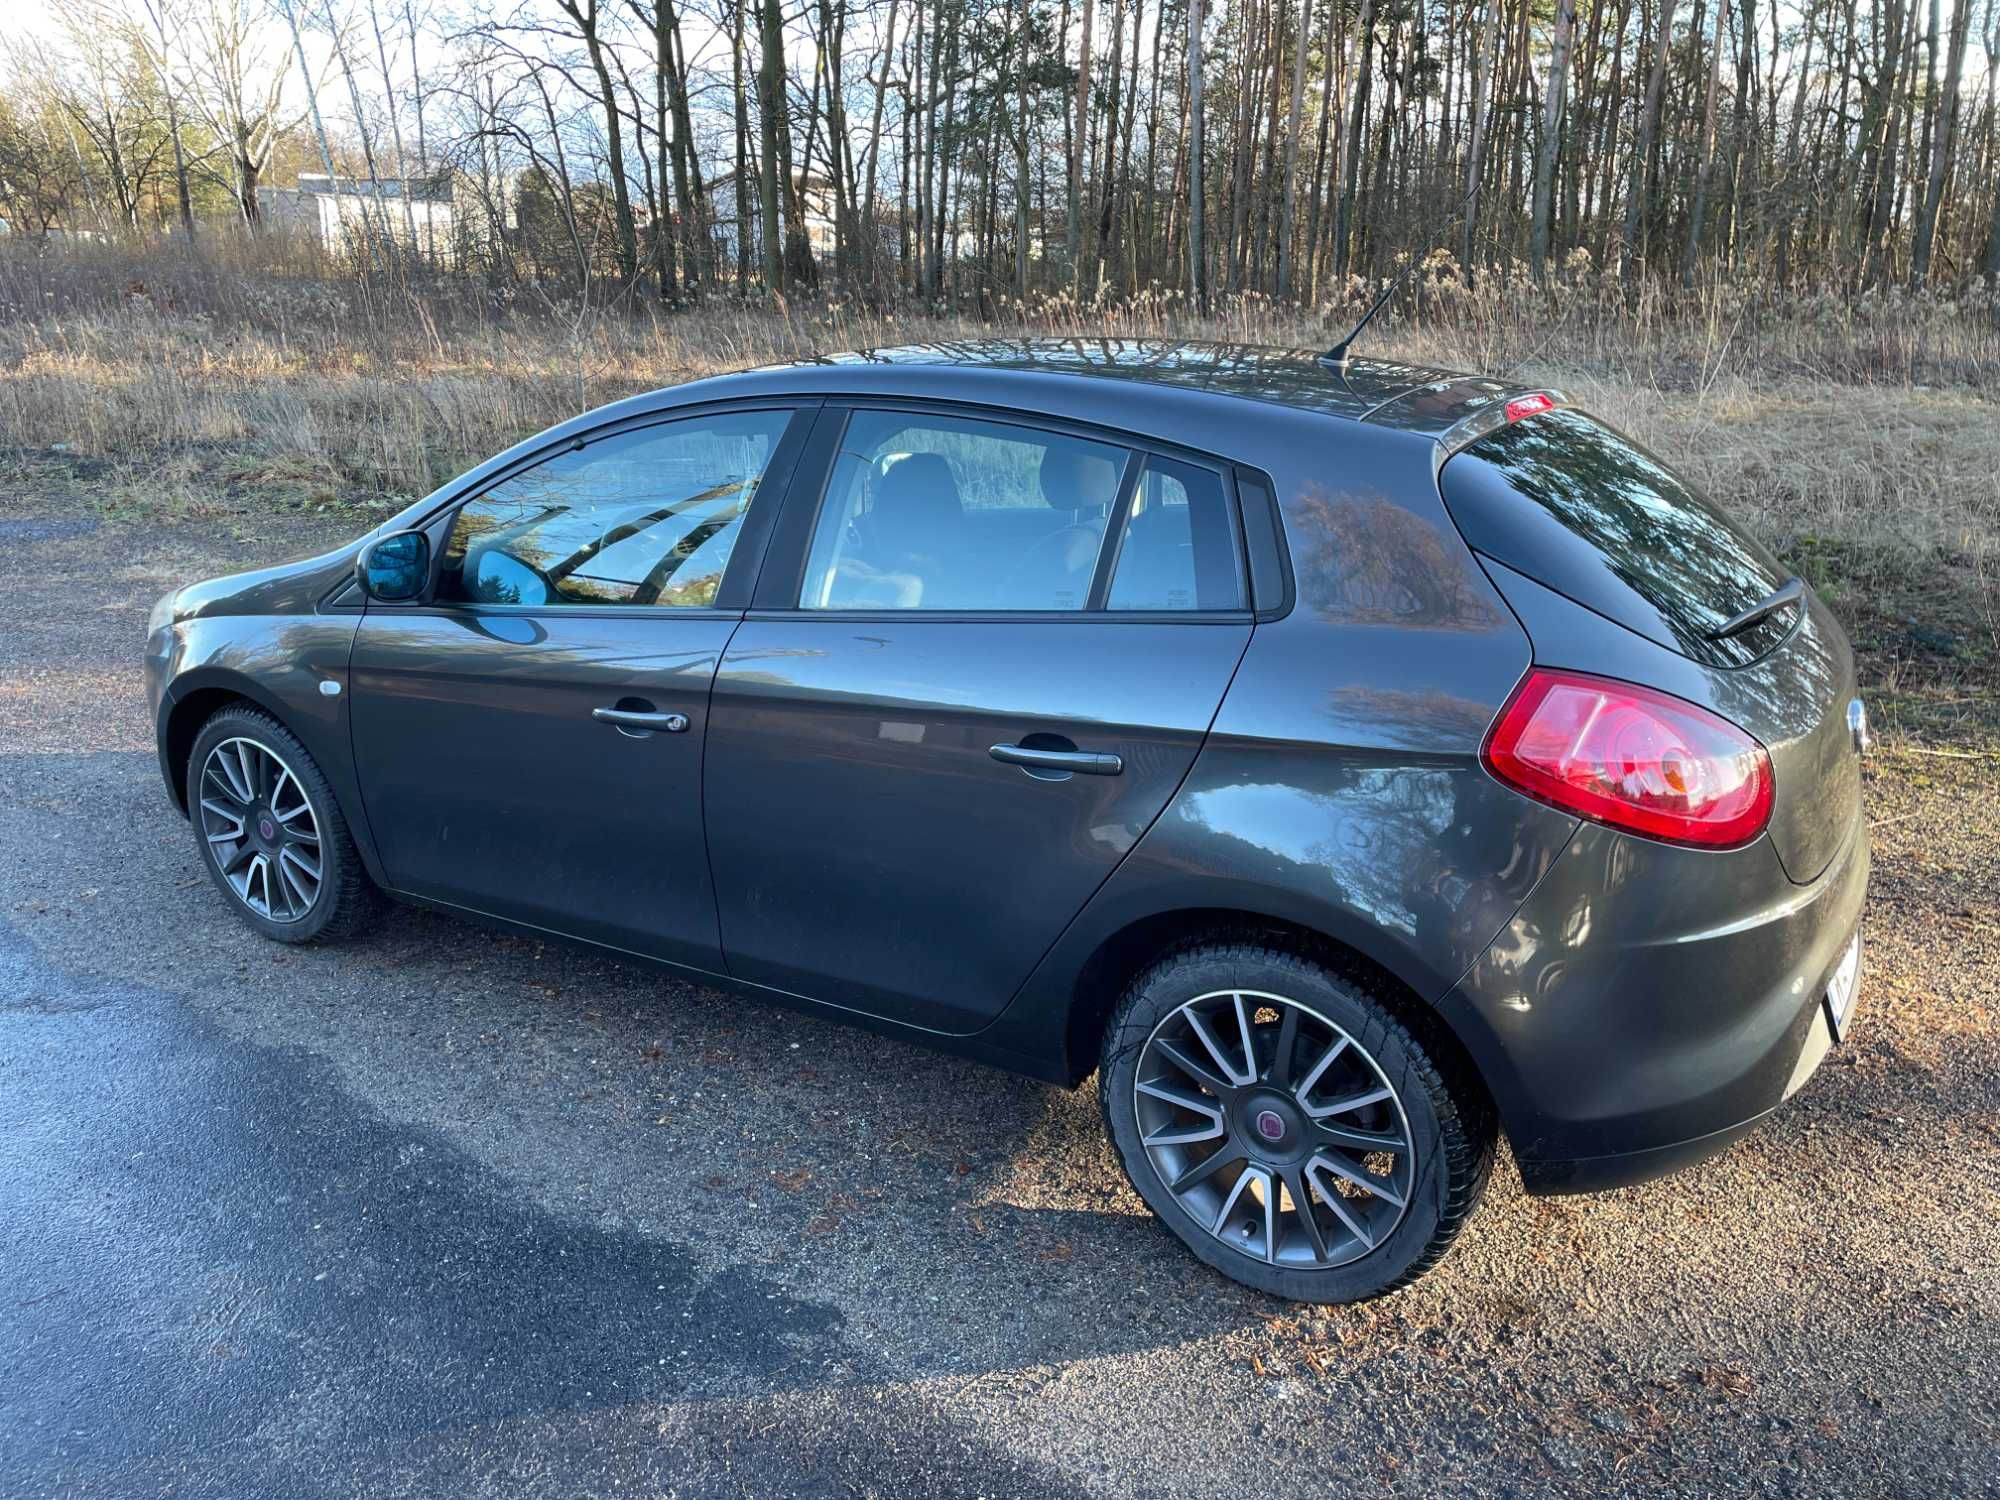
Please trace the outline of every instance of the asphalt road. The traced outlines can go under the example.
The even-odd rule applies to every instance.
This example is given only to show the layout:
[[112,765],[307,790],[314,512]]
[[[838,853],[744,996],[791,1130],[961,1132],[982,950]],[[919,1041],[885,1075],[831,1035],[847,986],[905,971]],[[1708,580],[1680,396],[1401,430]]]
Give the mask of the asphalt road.
[[276,522],[256,537],[45,516],[19,496],[0,500],[0,1496],[494,1495],[1167,1496],[1681,1493],[2000,1495],[2000,805],[1991,761],[1891,753],[1869,773],[1878,858],[1856,1039],[1766,1130],[1695,1173],[1598,1199],[1525,1200],[1504,1165],[1483,1212],[1449,1261],[1415,1289],[1360,1309],[1305,1312],[1233,1287],[1183,1255],[1118,1180],[1089,1088],[1073,1095],[562,950],[399,909],[361,944],[299,951],[262,943],[227,915],[158,781],[137,669],[146,606],[169,584],[308,550],[327,536]]

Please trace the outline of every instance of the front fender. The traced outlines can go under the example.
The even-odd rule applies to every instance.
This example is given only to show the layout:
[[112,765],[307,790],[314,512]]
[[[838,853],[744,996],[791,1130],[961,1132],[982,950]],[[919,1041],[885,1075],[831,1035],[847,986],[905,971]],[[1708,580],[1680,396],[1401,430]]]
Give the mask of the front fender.
[[163,685],[154,725],[162,774],[176,805],[185,816],[186,759],[202,723],[229,699],[244,699],[278,720],[300,740],[330,784],[372,878],[381,879],[352,762],[347,689],[349,659],[360,616],[355,613],[293,616],[241,615],[198,616],[175,624],[160,656]]

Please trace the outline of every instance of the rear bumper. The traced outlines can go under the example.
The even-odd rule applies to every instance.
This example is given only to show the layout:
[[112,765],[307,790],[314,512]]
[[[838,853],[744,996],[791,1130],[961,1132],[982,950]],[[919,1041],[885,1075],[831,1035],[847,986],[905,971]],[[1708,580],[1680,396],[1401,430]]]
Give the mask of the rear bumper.
[[1767,839],[1728,854],[1670,848],[1585,825],[1513,922],[1442,1004],[1448,1018],[1472,1047],[1499,1105],[1526,1188],[1537,1193],[1593,1191],[1646,1180],[1701,1160],[1738,1140],[1807,1080],[1833,1043],[1823,999],[1831,977],[1859,925],[1870,863],[1866,827],[1857,815],[1852,835],[1820,878],[1803,887],[1788,879]]

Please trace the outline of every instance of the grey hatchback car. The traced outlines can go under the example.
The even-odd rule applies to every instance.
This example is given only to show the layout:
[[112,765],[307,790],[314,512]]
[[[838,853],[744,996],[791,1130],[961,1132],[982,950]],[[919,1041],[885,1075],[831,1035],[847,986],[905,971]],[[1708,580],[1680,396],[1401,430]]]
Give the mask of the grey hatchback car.
[[892,349],[710,378],[594,410],[509,449],[332,554],[186,587],[157,604],[145,653],[162,773],[222,897],[258,932],[285,943],[347,936],[388,895],[598,949],[1073,1086],[1095,1073],[1111,1142],[1141,1199],[1199,1258],[1241,1282],[1289,1298],[1346,1302],[1403,1286],[1441,1258],[1482,1195],[1503,1129],[1529,1192],[1611,1188],[1682,1167],[1735,1141],[1806,1081],[1851,1019],[1869,857],[1857,762],[1868,737],[1847,642],[1817,598],[1659,461],[1552,392],[1399,364],[1242,347],[1072,340]]

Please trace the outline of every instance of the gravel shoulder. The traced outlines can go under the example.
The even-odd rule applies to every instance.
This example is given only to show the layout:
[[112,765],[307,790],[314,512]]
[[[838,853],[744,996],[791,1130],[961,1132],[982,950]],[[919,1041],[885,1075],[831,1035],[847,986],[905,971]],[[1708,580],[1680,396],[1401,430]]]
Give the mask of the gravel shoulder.
[[159,784],[137,666],[146,606],[170,584],[311,550],[347,531],[321,522],[156,527],[39,511],[0,504],[0,1495],[820,1495],[1823,1494],[2000,1495],[2000,767],[1989,742],[1897,735],[1866,771],[1875,852],[1863,994],[1854,1038],[1765,1129],[1697,1171],[1599,1198],[1527,1200],[1504,1163],[1485,1207],[1443,1267],[1410,1291],[1358,1309],[1302,1311],[1232,1286],[1182,1254],[1119,1180],[1090,1089],[1067,1093],[573,952],[402,909],[359,945],[290,951],[259,942],[223,910]]

